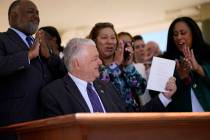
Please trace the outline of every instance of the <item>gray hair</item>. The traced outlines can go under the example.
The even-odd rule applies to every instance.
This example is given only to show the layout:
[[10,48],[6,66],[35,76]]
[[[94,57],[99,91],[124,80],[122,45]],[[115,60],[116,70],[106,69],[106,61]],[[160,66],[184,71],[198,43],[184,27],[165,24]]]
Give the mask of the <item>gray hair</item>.
[[96,45],[93,40],[89,39],[79,38],[74,38],[69,41],[64,49],[63,54],[64,52],[64,63],[66,67],[69,70],[67,71],[71,71],[72,70],[72,66],[70,66],[70,62],[75,58],[80,56],[82,53],[83,47],[80,46],[96,46]]

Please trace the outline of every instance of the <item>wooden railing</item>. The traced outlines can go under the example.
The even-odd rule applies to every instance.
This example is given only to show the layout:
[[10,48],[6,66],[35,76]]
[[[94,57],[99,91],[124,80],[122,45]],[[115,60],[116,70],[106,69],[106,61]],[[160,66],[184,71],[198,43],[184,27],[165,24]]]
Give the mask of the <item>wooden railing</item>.
[[68,115],[39,120],[30,122],[26,122],[7,126],[0,128],[0,134],[16,134],[19,140],[210,140],[210,113],[93,113],[95,114],[87,113],[77,113],[79,114]]

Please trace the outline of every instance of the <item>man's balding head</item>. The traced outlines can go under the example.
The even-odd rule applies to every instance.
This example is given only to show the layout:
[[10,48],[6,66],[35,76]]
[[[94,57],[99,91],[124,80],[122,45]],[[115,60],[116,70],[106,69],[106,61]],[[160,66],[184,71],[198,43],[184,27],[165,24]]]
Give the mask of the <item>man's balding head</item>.
[[35,33],[37,31],[40,19],[39,18],[39,14],[38,10],[36,6],[32,1],[28,0],[15,0],[10,6],[8,12],[8,17],[10,26],[26,34],[27,35],[31,35]]

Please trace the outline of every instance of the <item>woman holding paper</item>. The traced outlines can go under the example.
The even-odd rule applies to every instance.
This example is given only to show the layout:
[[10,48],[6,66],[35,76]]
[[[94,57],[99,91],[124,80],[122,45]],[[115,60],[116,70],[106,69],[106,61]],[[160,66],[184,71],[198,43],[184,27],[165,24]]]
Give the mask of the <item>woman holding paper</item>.
[[210,53],[210,47],[205,43],[203,38],[202,33],[198,26],[194,20],[188,17],[182,17],[175,19],[172,23],[169,28],[168,35],[167,49],[163,56],[163,57],[171,59],[176,60],[176,70],[175,75],[177,79],[177,83],[178,89],[173,98],[174,100],[170,103],[169,107],[169,111],[200,112],[206,111],[210,111],[210,57],[208,56]]

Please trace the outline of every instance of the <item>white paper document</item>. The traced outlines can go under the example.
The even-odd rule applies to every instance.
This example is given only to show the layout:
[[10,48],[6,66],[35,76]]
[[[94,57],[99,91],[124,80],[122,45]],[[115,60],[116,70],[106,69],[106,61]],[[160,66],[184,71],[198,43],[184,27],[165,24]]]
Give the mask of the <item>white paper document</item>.
[[174,60],[171,60],[157,57],[153,57],[153,59],[151,67],[149,76],[147,85],[147,89],[163,92],[165,91],[165,88],[166,84],[170,77],[172,77],[174,72],[175,67],[175,63],[176,64]]

